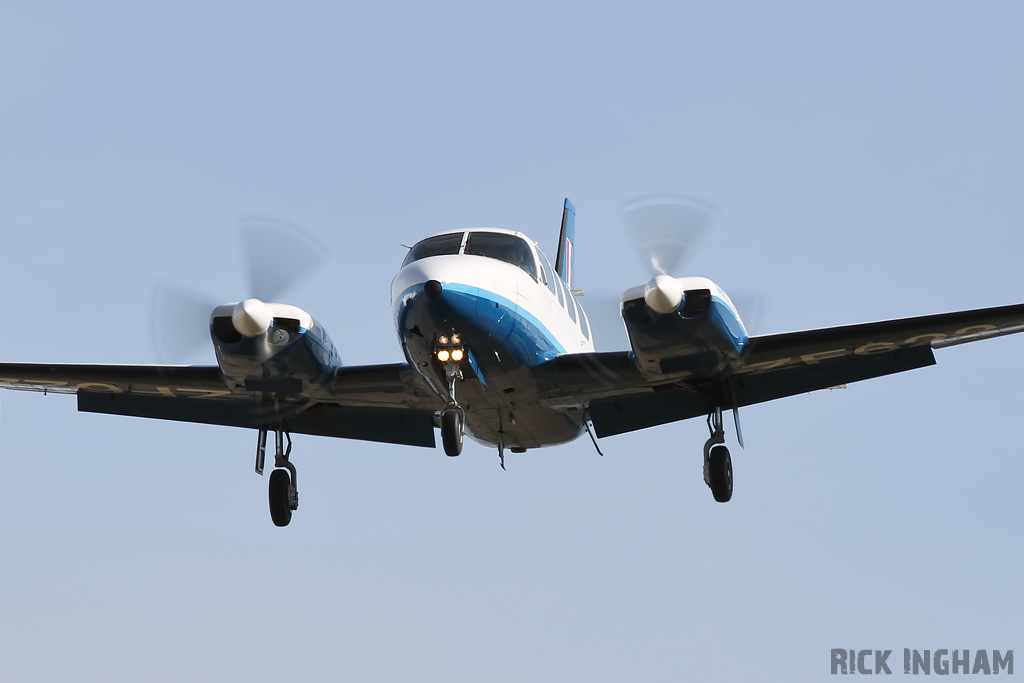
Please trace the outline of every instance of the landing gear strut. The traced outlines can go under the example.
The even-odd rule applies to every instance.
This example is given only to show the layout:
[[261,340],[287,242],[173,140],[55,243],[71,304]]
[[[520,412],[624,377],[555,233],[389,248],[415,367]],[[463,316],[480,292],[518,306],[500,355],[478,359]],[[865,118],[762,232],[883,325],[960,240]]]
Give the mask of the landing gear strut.
[[457,380],[463,377],[457,361],[450,360],[445,363],[445,372],[448,385],[450,401],[448,405],[441,414],[441,432],[443,448],[447,456],[454,457],[460,455],[462,450],[465,425],[465,412],[459,405],[456,399],[455,386]]
[[725,440],[721,408],[717,407],[708,417],[708,425],[711,435],[704,446],[704,480],[711,490],[716,501],[724,503],[731,499],[733,488],[733,476],[730,452],[724,445]]
[[[298,508],[297,479],[296,467],[289,460],[292,447],[290,433],[279,428],[275,433],[275,465],[276,469],[271,473],[269,484],[269,503],[272,520],[277,527],[284,527],[290,523],[292,512]],[[267,429],[259,429],[256,472],[262,475],[267,437]]]

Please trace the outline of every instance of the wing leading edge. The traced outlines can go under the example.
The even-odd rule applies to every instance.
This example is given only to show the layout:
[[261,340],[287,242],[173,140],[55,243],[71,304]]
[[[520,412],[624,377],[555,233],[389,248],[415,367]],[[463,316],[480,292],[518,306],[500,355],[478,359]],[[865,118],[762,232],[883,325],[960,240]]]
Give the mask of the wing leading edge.
[[327,381],[304,394],[275,394],[257,391],[231,391],[217,366],[104,365],[0,363],[0,387],[9,389],[77,394],[79,411],[251,428],[283,426],[290,432],[430,447],[434,447],[434,414],[438,398],[419,386],[407,364],[338,367]]
[[[714,407],[739,407],[928,366],[935,363],[933,349],[1024,331],[1024,304],[754,337],[740,358],[720,372],[702,374],[699,369],[685,377],[658,382],[644,378],[630,352],[565,354],[535,369],[543,401],[551,406],[584,407],[599,436],[603,437],[708,414]],[[77,394],[79,411],[254,428],[283,423],[290,432],[434,447],[434,414],[444,406],[407,364],[339,367],[324,381],[301,392],[277,393],[256,387],[231,391],[217,366],[103,365],[0,363],[0,388]]]
[[716,407],[734,408],[901,372],[935,364],[933,349],[1024,331],[1024,304],[754,337],[739,360],[715,375],[695,371],[691,376],[662,383],[645,381],[628,352],[560,356],[544,368],[548,381],[548,401],[583,404],[599,436],[604,437],[684,419],[705,416]]

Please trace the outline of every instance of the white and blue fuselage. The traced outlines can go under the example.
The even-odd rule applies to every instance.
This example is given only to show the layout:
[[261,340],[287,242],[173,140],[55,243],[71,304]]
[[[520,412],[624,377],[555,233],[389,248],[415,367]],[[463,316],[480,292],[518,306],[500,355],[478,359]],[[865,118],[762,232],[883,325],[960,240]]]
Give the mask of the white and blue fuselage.
[[[460,335],[468,353],[469,377],[458,383],[458,400],[466,412],[466,430],[471,437],[488,444],[502,443],[517,450],[570,441],[580,434],[583,417],[539,405],[530,370],[562,354],[594,351],[589,322],[581,306],[538,247],[519,232],[487,228],[455,231],[435,236],[416,245],[392,283],[391,296],[398,333],[408,362],[420,372],[443,399],[450,399],[443,373],[436,363],[434,349],[440,336]],[[447,239],[448,245],[419,257],[417,251],[422,245]],[[429,281],[439,283],[442,291],[435,297],[428,296],[424,288]]]
[[[448,402],[456,398],[465,411],[466,433],[487,445],[501,444],[516,451],[567,442],[582,434],[586,406],[545,405],[533,370],[561,355],[594,352],[594,343],[588,318],[573,293],[536,244],[519,232],[489,228],[452,231],[426,239],[414,246],[391,286],[391,297],[397,330],[407,360],[427,381],[438,396]],[[687,278],[693,284],[709,283],[715,290],[710,302],[688,326],[695,345],[686,352],[700,354],[715,353],[721,360],[740,353],[748,339],[731,300],[708,280]],[[664,360],[659,352],[665,340],[662,333],[688,324],[679,314],[638,316],[630,309],[629,291],[623,298],[623,317],[639,369],[649,376],[654,358],[660,368]],[[456,335],[466,347],[465,373],[456,386],[457,397],[450,396],[444,369],[435,356],[439,339]],[[680,339],[672,334],[675,349]],[[679,310],[686,308],[685,294]]]

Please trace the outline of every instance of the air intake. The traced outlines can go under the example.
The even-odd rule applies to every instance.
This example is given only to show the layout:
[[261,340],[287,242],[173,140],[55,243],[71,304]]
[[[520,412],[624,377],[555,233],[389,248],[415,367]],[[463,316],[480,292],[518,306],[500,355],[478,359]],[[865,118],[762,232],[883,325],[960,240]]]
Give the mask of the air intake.
[[684,292],[684,301],[683,306],[680,312],[683,317],[694,317],[707,311],[711,304],[711,294],[709,289],[697,289]]

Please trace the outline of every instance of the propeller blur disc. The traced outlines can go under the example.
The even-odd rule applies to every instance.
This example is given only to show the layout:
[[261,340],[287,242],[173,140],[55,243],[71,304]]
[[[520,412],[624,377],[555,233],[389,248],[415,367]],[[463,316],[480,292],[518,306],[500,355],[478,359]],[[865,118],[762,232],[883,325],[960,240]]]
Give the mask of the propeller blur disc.
[[[678,270],[694,253],[697,247],[710,232],[718,211],[713,204],[686,195],[671,193],[659,193],[639,196],[625,202],[621,206],[628,241],[632,242],[651,278],[668,275],[674,277],[679,275]],[[629,343],[619,311],[620,295],[598,290],[587,299],[590,304],[587,308],[594,331],[594,338],[598,349],[606,351],[628,349]]]
[[697,199],[683,195],[663,193],[637,197],[623,204],[623,217],[642,260],[649,269],[651,276],[662,275],[677,276],[677,271],[709,232],[718,209],[712,205]]
[[[264,301],[279,301],[282,295],[308,276],[325,262],[328,256],[328,249],[310,234],[284,221],[267,218],[248,217],[240,220],[239,237],[244,269],[247,277],[247,296]],[[161,362],[185,362],[194,360],[202,349],[211,350],[210,316],[215,307],[227,301],[174,284],[159,282],[154,286],[149,309],[152,343]]]
[[248,280],[248,296],[269,302],[277,301],[282,294],[293,287],[325,262],[329,253],[327,248],[310,234],[286,222],[274,219],[248,217],[240,222],[239,237]]
[[209,329],[210,316],[217,303],[211,297],[180,286],[159,281],[154,287],[151,297],[149,310],[151,340],[161,362],[184,362],[195,358],[199,351],[211,344]]
[[740,316],[748,335],[753,336],[763,333],[766,316],[767,299],[764,295],[754,290],[738,289],[729,289],[728,294]]

